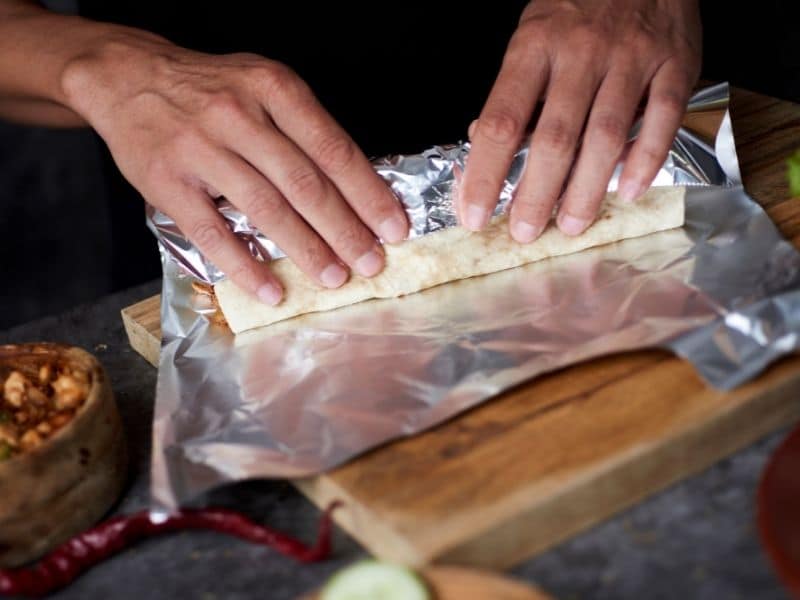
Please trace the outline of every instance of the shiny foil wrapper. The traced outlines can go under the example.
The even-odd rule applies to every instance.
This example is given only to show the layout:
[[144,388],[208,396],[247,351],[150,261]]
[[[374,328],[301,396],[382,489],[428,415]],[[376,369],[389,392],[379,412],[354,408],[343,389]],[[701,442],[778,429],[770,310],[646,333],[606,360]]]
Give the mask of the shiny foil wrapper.
[[[727,105],[729,88],[724,84],[705,89],[692,98],[687,115],[654,185],[686,185],[686,226],[447,285],[397,299],[375,300],[327,312],[311,314],[237,335],[207,320],[208,300],[192,291],[192,281],[216,282],[222,274],[201,255],[166,216],[151,209],[148,223],[159,239],[163,258],[162,341],[153,431],[152,500],[157,510],[170,510],[219,484],[250,478],[293,478],[320,473],[388,440],[420,432],[537,375],[590,358],[637,348],[664,347],[687,359],[710,385],[727,390],[753,377],[775,358],[797,349],[800,330],[800,255],[781,235],[757,203],[743,189]],[[467,143],[433,148],[419,155],[389,157],[375,162],[375,169],[388,181],[408,211],[414,237],[456,224],[450,194],[470,150]],[[265,259],[282,256],[281,250],[252,228],[245,217],[223,199],[218,208],[254,255]],[[527,150],[521,150],[514,160],[497,211],[506,210],[523,169]],[[622,161],[608,187],[615,190]]]

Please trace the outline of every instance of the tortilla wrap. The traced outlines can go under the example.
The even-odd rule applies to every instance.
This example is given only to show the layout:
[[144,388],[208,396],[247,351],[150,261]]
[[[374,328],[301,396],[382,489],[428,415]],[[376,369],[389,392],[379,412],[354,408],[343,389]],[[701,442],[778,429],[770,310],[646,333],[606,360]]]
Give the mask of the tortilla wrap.
[[384,246],[387,264],[380,274],[369,279],[354,274],[340,289],[326,289],[311,280],[287,258],[276,259],[269,266],[285,288],[284,300],[277,306],[266,305],[228,280],[224,280],[215,286],[217,301],[233,333],[267,325],[307,313],[330,310],[374,298],[393,298],[413,293],[449,282],[496,272],[551,257],[574,253],[589,248],[682,226],[684,222],[684,187],[660,187],[651,189],[635,203],[627,203],[617,198],[615,193],[607,194],[597,220],[581,236],[569,237],[551,224],[539,238],[530,244],[520,244],[510,237],[507,216],[495,217],[483,231],[474,234],[461,227],[448,228],[397,244]]

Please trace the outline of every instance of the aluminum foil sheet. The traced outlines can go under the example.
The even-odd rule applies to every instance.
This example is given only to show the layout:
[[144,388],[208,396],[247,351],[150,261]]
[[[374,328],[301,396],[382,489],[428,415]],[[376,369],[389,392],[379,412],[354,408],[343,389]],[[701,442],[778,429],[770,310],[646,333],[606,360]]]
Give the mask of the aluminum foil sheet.
[[[155,508],[170,509],[221,483],[244,479],[299,477],[320,473],[388,440],[415,434],[539,374],[600,355],[647,347],[666,347],[687,359],[710,385],[726,390],[750,379],[776,358],[797,348],[800,331],[800,255],[781,236],[767,216],[743,190],[727,106],[728,87],[720,84],[696,94],[656,185],[688,185],[685,227],[442,286],[399,299],[375,300],[325,313],[307,315],[236,336],[205,318],[208,308],[190,286],[194,278],[213,283],[220,275],[161,213],[150,212],[150,225],[160,240],[164,269],[162,343],[153,431],[152,496]],[[420,155],[388,157],[374,165],[406,205],[416,236],[455,224],[450,191],[470,149],[467,143],[434,148]],[[280,250],[256,232],[233,207],[223,202],[219,208],[257,256],[280,256]],[[526,157],[521,151],[509,175],[499,211],[508,205]],[[615,189],[621,165],[608,187]]]

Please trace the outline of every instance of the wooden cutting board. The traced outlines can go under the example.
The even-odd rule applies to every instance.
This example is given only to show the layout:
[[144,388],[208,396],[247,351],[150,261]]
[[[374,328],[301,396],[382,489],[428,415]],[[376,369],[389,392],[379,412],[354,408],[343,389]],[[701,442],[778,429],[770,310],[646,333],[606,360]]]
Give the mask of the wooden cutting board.
[[[785,358],[753,382],[727,394],[707,388],[687,363],[661,351],[643,351],[603,358],[558,371],[518,387],[426,433],[384,446],[326,474],[293,483],[320,507],[339,497],[347,506],[335,513],[337,522],[376,556],[420,567],[433,561],[506,568],[604,519],[615,512],[749,444],[765,434],[800,419],[800,357]],[[784,171],[786,157],[800,145],[800,106],[736,89],[732,101],[733,121],[746,188],[762,203],[783,233],[797,245],[800,238],[800,199],[789,200]],[[131,345],[156,365],[160,334],[157,296],[122,310]]]

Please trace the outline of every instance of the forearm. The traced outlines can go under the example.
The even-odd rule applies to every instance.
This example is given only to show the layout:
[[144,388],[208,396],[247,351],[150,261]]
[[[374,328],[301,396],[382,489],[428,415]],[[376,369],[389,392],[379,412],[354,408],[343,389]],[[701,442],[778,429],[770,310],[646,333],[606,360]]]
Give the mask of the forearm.
[[31,2],[23,0],[0,0],[0,118],[33,124],[63,127],[86,126],[86,121],[72,107],[63,85],[64,75],[70,65],[88,53],[95,52],[114,39],[136,36],[157,37],[150,34],[115,25],[93,22],[79,17],[55,14]]
[[64,128],[85,127],[88,123],[72,110],[54,102],[40,100],[22,99],[0,99],[0,120],[6,120],[12,122],[26,125]]

